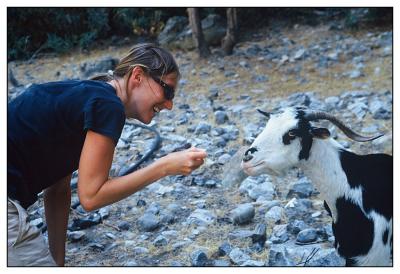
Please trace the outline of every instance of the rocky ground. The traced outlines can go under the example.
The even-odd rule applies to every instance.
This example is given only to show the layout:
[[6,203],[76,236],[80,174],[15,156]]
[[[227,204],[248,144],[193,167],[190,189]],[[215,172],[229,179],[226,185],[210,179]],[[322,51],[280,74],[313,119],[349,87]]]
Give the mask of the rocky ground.
[[[371,136],[381,131],[385,136],[368,143],[356,143],[348,139],[335,127],[328,124],[334,138],[347,148],[362,154],[376,152],[392,153],[392,31],[387,29],[372,29],[350,32],[323,25],[313,27],[300,25],[288,26],[274,25],[250,34],[248,41],[237,44],[232,56],[224,57],[218,49],[213,49],[213,56],[206,60],[198,60],[194,52],[173,51],[183,74],[172,112],[162,111],[152,122],[163,138],[162,147],[154,155],[154,159],[180,148],[188,143],[207,150],[207,162],[190,176],[173,176],[162,179],[124,200],[91,213],[85,212],[80,205],[76,192],[76,173],[72,181],[73,195],[68,234],[66,266],[223,266],[339,266],[344,264],[334,249],[330,220],[317,191],[300,170],[291,170],[287,176],[280,178],[266,175],[246,178],[239,168],[240,158],[236,153],[250,144],[265,125],[265,120],[254,109],[270,110],[293,105],[304,105],[333,113],[353,127],[357,131]],[[129,47],[124,46],[89,52],[78,52],[65,56],[44,57],[27,62],[11,62],[9,67],[20,87],[9,84],[9,99],[15,98],[29,84],[61,79],[84,78],[93,72],[113,64],[115,58],[120,58]],[[115,154],[110,176],[116,176],[120,170],[137,161],[152,143],[155,135],[134,125],[135,121],[127,121]],[[43,205],[41,200],[29,209],[32,222],[45,230]]]

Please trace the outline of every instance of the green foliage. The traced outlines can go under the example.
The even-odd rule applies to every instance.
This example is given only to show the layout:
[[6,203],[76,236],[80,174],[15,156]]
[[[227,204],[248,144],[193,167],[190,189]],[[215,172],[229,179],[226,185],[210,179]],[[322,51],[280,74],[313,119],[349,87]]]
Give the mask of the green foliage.
[[30,36],[22,36],[24,37],[17,38],[15,42],[13,47],[8,49],[8,57],[11,59],[15,59],[19,57],[19,56],[23,56],[21,57],[26,59],[27,55],[23,55],[27,50],[29,43]]
[[[7,36],[8,56],[9,60],[30,58],[39,52],[48,51],[63,53],[76,46],[83,48],[89,48],[101,39],[106,39],[112,36],[120,36],[125,37],[134,35],[155,37],[162,29],[169,18],[173,16],[187,16],[187,9],[182,7],[178,8],[41,8],[27,7],[23,8],[8,7],[7,12]],[[387,23],[391,24],[393,19],[393,8],[277,8],[253,7],[255,8],[237,8],[239,27],[245,30],[265,26],[279,20],[289,23],[299,22],[313,25],[318,24],[321,20],[335,16],[344,18],[345,27],[353,28],[365,23]],[[226,8],[200,8],[202,19],[212,13],[216,13],[226,17]]]
[[345,27],[352,29],[357,29],[365,25],[376,25],[374,26],[391,23],[393,20],[393,8],[353,8],[351,9],[347,9],[345,14]]
[[8,60],[29,58],[38,51],[53,51],[61,53],[70,50],[73,46],[78,46],[82,48],[90,48],[94,43],[100,39],[105,39],[115,35],[120,36],[145,35],[155,36],[162,28],[166,20],[170,17],[176,15],[186,15],[186,8],[7,8],[7,34]]
[[81,33],[79,40],[78,39],[78,44],[80,48],[86,49],[95,41],[98,36],[97,37],[97,32],[86,32],[82,34]]
[[44,48],[49,49],[50,49],[55,52],[60,53],[64,53],[68,51],[71,47],[73,43],[71,40],[67,39],[65,39],[55,34],[51,33],[49,33]]

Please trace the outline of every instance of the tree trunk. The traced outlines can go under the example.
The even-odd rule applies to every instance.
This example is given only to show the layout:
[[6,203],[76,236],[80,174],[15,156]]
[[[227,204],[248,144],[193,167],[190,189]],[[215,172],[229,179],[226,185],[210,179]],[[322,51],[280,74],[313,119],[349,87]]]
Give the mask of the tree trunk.
[[234,45],[236,44],[237,34],[237,13],[236,8],[227,8],[227,31],[225,36],[222,40],[222,49],[224,50],[225,54],[229,55],[232,54]]
[[199,8],[188,8],[189,21],[192,31],[193,38],[195,45],[198,50],[200,58],[204,58],[210,55],[210,52],[204,39],[203,31],[202,30],[199,12]]

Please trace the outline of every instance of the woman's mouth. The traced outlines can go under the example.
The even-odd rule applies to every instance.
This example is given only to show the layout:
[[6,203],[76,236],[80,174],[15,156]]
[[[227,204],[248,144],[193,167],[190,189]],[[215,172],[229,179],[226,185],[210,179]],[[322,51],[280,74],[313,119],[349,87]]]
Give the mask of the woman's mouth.
[[155,113],[159,113],[160,111],[160,107],[159,109],[156,105],[155,107],[154,105],[153,110]]

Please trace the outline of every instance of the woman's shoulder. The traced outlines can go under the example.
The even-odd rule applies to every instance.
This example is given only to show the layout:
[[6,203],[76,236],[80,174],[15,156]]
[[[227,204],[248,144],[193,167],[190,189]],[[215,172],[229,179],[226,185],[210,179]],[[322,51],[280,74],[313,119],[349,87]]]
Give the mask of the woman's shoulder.
[[49,82],[35,85],[34,86],[46,88],[55,88],[53,87],[69,89],[70,88],[75,88],[90,89],[95,91],[98,90],[109,91],[107,92],[115,93],[115,91],[113,87],[109,84],[105,82],[98,81],[92,80],[84,80],[71,79],[67,80]]

